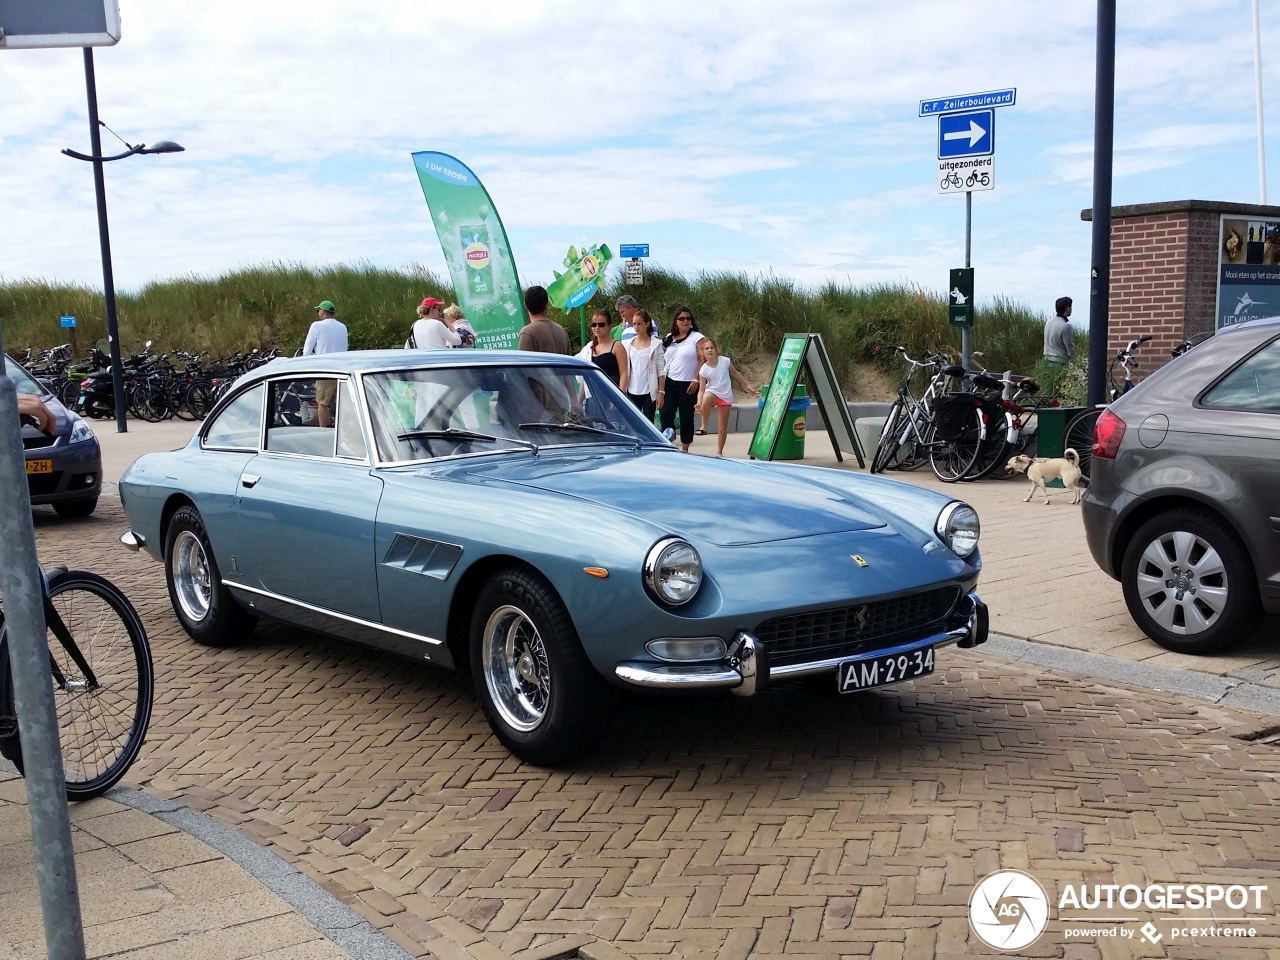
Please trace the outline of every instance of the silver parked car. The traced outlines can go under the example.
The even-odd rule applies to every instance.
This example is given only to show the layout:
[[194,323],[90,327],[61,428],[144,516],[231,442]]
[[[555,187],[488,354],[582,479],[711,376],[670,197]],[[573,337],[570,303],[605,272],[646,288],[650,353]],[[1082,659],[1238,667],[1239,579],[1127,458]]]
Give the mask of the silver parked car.
[[1095,430],[1092,473],[1083,504],[1085,529],[1091,551],[1100,568],[1122,582],[1127,607],[1140,628],[1161,646],[1181,653],[1204,654],[1220,651],[1248,638],[1265,613],[1280,614],[1280,318],[1248,322],[1222,331],[1159,370],[1100,414]]

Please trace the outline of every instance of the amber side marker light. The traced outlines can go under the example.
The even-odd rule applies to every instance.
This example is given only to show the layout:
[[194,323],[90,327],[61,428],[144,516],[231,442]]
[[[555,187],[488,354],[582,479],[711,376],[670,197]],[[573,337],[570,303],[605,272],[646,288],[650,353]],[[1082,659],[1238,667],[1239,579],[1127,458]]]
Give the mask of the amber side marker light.
[[584,567],[584,572],[591,576],[603,579],[608,577],[609,573],[607,569],[600,567]]

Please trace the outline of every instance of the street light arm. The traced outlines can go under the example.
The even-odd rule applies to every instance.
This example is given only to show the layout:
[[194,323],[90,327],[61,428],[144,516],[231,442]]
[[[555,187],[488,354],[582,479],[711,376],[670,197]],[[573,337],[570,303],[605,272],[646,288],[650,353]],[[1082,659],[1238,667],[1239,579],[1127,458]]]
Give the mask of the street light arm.
[[126,158],[144,152],[145,148],[145,144],[138,144],[127,151],[116,155],[96,157],[91,155],[87,155],[68,149],[60,151],[65,155],[80,160],[90,162],[98,161],[107,162]]

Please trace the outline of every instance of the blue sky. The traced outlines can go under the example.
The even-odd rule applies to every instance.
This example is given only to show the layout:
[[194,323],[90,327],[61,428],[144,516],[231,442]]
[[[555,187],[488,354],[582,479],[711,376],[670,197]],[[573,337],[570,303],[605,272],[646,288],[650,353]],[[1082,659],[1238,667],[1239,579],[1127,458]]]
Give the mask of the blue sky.
[[[570,244],[649,242],[655,264],[686,271],[729,269],[793,277],[807,283],[900,281],[941,290],[949,267],[963,265],[963,198],[935,194],[934,121],[917,117],[919,99],[1016,85],[1019,102],[997,116],[997,188],[974,196],[974,258],[979,299],[1001,293],[1041,310],[1066,293],[1086,315],[1089,229],[1078,217],[1091,198],[1094,3],[985,2],[669,2],[587,5],[549,0],[472,4],[345,0],[173,3],[121,0],[123,40],[96,53],[101,116],[127,139],[181,141],[185,155],[135,158],[107,167],[117,283],[125,288],[180,274],[208,275],[264,261],[422,263],[443,275],[443,261],[409,158],[415,149],[451,152],[479,174],[496,202],[525,281],[547,281]],[[1256,202],[1258,196],[1250,0],[1125,0],[1118,33],[1115,203],[1189,198]],[[59,156],[62,146],[88,150],[80,51],[0,51],[0,180],[5,187],[0,276],[101,283],[89,166]],[[1264,85],[1272,106],[1280,109],[1280,13],[1263,4]],[[1280,132],[1280,110],[1268,110],[1269,129]]]

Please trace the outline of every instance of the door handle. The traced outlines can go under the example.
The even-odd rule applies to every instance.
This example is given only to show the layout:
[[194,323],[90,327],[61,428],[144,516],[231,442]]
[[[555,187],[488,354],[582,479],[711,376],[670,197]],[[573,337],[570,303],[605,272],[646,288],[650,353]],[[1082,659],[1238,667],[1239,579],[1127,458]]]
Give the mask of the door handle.
[[248,488],[252,488],[260,481],[261,477],[256,475],[246,474],[242,474],[241,481],[242,486]]

